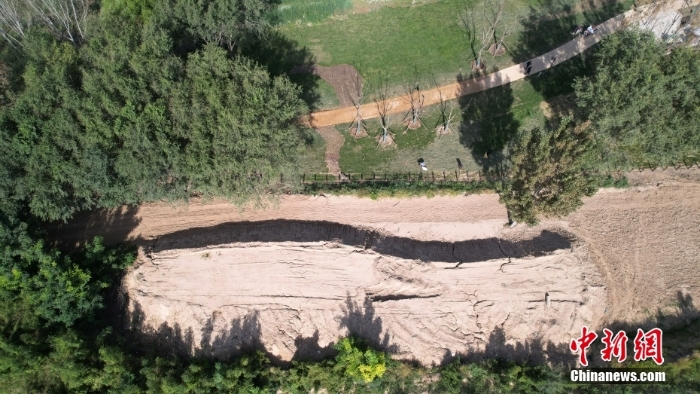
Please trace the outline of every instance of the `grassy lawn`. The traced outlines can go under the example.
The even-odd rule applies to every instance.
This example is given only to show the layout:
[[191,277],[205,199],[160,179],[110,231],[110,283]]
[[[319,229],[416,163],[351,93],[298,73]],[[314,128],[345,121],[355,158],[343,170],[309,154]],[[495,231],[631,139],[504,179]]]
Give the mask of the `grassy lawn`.
[[[507,86],[467,96],[465,100],[472,101],[471,108],[483,107],[483,111],[466,111],[460,122],[453,124],[451,134],[438,137],[435,128],[439,123],[439,112],[436,106],[427,107],[424,114],[422,128],[415,130],[407,130],[399,124],[402,116],[396,115],[393,129],[396,144],[386,147],[379,147],[374,138],[367,137],[355,139],[347,132],[348,124],[337,126],[337,130],[344,134],[345,142],[340,153],[340,165],[343,172],[368,174],[373,173],[419,171],[418,159],[423,157],[429,170],[439,172],[454,172],[457,168],[457,157],[462,162],[464,170],[472,172],[483,169],[482,155],[473,154],[470,137],[482,133],[494,133],[484,124],[509,125],[510,129],[500,131],[512,136],[522,126],[526,127],[541,123],[545,120],[540,105],[544,97],[535,90],[529,81],[518,81]],[[372,137],[379,133],[380,128],[377,120],[369,120],[367,125]],[[509,104],[503,108],[498,108],[496,104],[505,103]],[[460,105],[457,100],[453,100],[453,105]],[[488,124],[482,117],[488,115]]]
[[309,133],[313,139],[310,144],[304,147],[300,155],[300,160],[299,164],[301,172],[308,173],[326,173],[328,170],[325,161],[325,143],[322,137],[316,131],[312,131]]
[[[536,75],[503,86],[453,100],[451,105],[464,108],[469,102],[469,107],[453,126],[450,134],[438,137],[434,129],[440,122],[440,114],[437,106],[425,107],[422,128],[415,130],[407,130],[400,124],[403,114],[393,115],[391,130],[395,137],[395,144],[387,147],[379,147],[374,137],[381,131],[377,119],[366,121],[370,137],[355,139],[348,133],[349,124],[339,125],[335,128],[344,135],[345,142],[341,149],[339,162],[342,172],[360,174],[403,172],[420,172],[417,160],[423,157],[429,170],[439,174],[443,171],[454,172],[457,168],[457,157],[463,163],[463,170],[474,172],[498,163],[507,144],[521,129],[542,125],[546,119],[543,108],[552,113],[566,113],[571,107],[572,84],[575,77],[590,73],[590,53],[588,52],[543,73],[540,77]],[[305,173],[326,173],[323,163],[323,146],[319,145],[319,164],[302,168]]]
[[[441,0],[440,1],[416,2],[416,6],[410,6],[410,2],[395,1],[363,13],[352,14],[352,9],[319,23],[287,23],[280,26],[279,31],[287,37],[310,49],[318,64],[326,66],[341,64],[352,64],[370,84],[381,74],[386,76],[396,93],[401,85],[418,75],[424,84],[442,84],[454,81],[458,72],[468,77],[471,73],[467,43],[463,32],[458,25],[458,16],[465,8],[465,0]],[[516,26],[516,32],[505,41],[510,51],[506,55],[496,58],[486,53],[484,60],[490,70],[503,68],[556,47],[571,39],[570,30],[573,25],[587,21],[597,23],[617,14],[631,6],[632,0],[626,0],[580,13],[580,1],[564,1],[555,3],[550,0],[518,0],[507,2],[509,15],[519,14],[523,18]],[[481,4],[475,0],[466,0],[471,8]],[[552,12],[557,12],[557,18],[551,18]]]
[[[374,139],[380,128],[377,119],[366,122],[371,136],[355,140],[347,131],[348,125],[339,125],[335,128],[345,136],[345,142],[340,151],[340,168],[346,173],[419,172],[418,158],[424,159],[429,170],[438,173],[456,171],[458,158],[466,171],[474,172],[496,165],[501,161],[508,142],[523,128],[530,128],[545,123],[545,113],[565,113],[571,106],[572,83],[577,76],[588,75],[592,69],[586,53],[539,75],[534,75],[524,80],[455,100],[453,106],[461,108],[470,105],[448,135],[437,136],[434,129],[439,122],[438,106],[425,107],[422,129],[408,131],[400,124],[402,115],[395,115],[392,128],[396,144],[381,148]],[[464,38],[456,23],[457,13],[464,8],[464,0],[441,0],[427,2],[417,7],[406,7],[402,1],[395,1],[366,13],[337,15],[321,23],[286,23],[279,30],[288,37],[308,46],[322,65],[352,64],[364,75],[370,95],[372,79],[380,75],[385,76],[398,94],[398,86],[418,74],[422,80],[440,84],[453,81],[460,70],[468,77],[470,73],[464,70],[467,58]],[[508,54],[497,59],[486,53],[485,61],[490,68],[501,68],[551,49],[571,39],[569,27],[588,21],[602,21],[631,6],[631,1],[619,2],[583,11],[575,6],[581,2],[572,1],[555,6],[530,0],[509,3],[510,8],[519,7],[531,16],[521,21],[518,33],[510,37]],[[326,172],[323,141],[317,141],[306,150],[302,164],[302,171],[309,174]],[[338,99],[330,85],[317,78],[318,110],[337,107]]]

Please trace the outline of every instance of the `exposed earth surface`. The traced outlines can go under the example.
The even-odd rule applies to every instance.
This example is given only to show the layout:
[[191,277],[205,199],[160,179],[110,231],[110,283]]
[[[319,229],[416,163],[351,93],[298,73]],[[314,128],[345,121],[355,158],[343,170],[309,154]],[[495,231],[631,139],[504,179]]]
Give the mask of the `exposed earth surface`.
[[337,339],[351,333],[361,335],[399,359],[414,360],[426,365],[440,364],[458,355],[478,357],[504,355],[545,361],[571,358],[566,346],[585,325],[594,330],[619,322],[646,324],[660,314],[688,317],[694,314],[700,291],[700,215],[699,170],[672,170],[629,173],[630,189],[601,189],[576,212],[560,220],[545,220],[535,227],[506,226],[507,213],[496,194],[379,200],[334,196],[287,196],[266,208],[243,210],[225,202],[191,202],[187,207],[158,204],[83,216],[59,229],[57,236],[61,242],[81,242],[94,235],[104,235],[108,243],[131,239],[141,246],[139,259],[123,280],[128,299],[130,324],[154,341],[182,352],[224,357],[252,347],[264,350],[278,361],[323,358]]

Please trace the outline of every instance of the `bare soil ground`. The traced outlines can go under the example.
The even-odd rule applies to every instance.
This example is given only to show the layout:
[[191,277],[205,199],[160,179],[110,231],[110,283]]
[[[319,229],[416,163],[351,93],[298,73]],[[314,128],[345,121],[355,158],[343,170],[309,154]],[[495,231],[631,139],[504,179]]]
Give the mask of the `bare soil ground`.
[[[674,314],[682,309],[695,311],[700,293],[700,184],[693,182],[698,170],[642,171],[630,190],[605,189],[585,201],[584,207],[563,220],[548,220],[533,228],[519,225],[512,229],[505,227],[506,213],[495,194],[449,197],[369,200],[350,197],[286,197],[269,209],[241,211],[227,203],[195,204],[178,208],[155,204],[142,207],[122,222],[107,221],[102,231],[121,233],[121,237],[140,239],[147,252],[125,278],[133,319],[149,337],[184,352],[224,357],[251,346],[265,350],[280,361],[320,358],[331,353],[329,345],[348,332],[360,334],[397,357],[427,364],[446,362],[458,354],[542,360],[571,360],[565,346],[584,324],[597,329],[615,322],[647,322],[659,312]],[[63,234],[74,239],[86,236],[65,226]],[[550,294],[551,306],[546,308],[545,293]],[[99,224],[85,231],[99,233]]]

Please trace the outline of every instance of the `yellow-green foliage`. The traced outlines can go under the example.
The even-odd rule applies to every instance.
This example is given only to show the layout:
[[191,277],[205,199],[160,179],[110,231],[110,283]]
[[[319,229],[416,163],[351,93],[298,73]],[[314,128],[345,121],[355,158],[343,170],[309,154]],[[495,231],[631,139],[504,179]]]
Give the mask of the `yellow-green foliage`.
[[386,371],[386,354],[364,346],[360,341],[351,337],[349,338],[344,338],[334,347],[340,352],[336,357],[336,368],[340,370],[344,370],[345,374],[357,380],[361,380],[365,383],[371,383],[374,379],[382,377]]

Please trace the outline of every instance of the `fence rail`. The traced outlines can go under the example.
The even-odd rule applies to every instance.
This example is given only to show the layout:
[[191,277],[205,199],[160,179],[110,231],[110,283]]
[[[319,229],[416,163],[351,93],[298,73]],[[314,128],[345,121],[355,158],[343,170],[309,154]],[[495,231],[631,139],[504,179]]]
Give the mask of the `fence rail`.
[[[473,182],[502,180],[508,177],[508,173],[503,171],[471,171],[458,170],[450,171],[384,172],[358,173],[322,174],[301,174],[301,184],[330,184],[353,183],[369,183],[378,182],[382,183],[399,182]],[[581,173],[587,175],[610,176],[620,178],[631,172],[655,171],[659,169],[664,170],[669,168],[680,169],[700,169],[700,163],[696,160],[670,165],[656,165],[640,166],[602,170],[585,171]],[[279,181],[284,182],[282,174]]]

